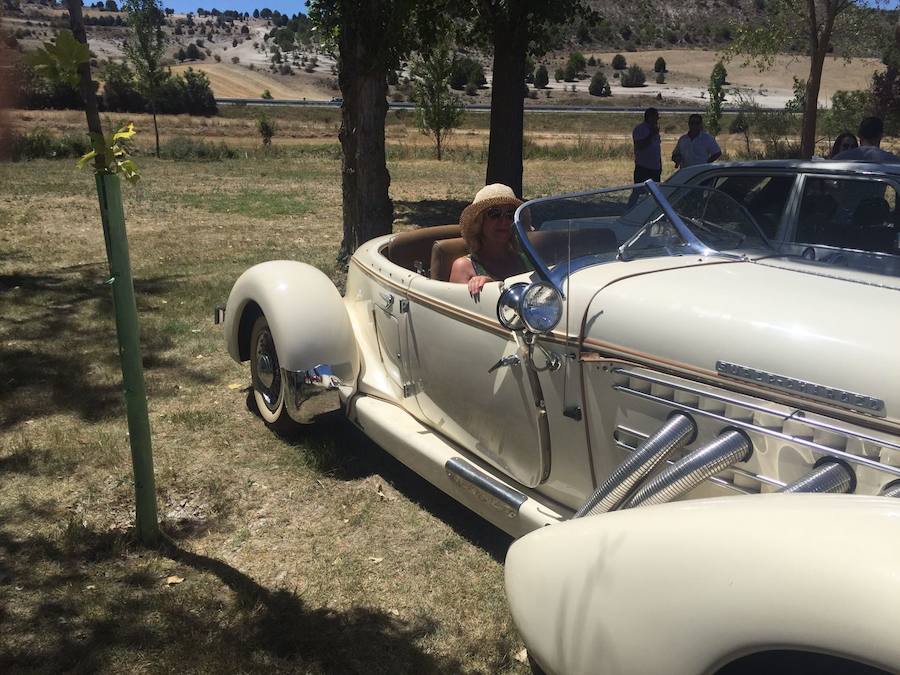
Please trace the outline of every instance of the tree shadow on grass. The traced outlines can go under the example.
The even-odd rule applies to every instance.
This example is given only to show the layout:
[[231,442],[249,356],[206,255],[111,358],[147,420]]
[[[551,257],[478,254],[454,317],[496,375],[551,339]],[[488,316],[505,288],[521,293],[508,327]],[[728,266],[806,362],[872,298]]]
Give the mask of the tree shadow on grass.
[[[341,409],[321,413],[313,423],[299,427],[287,433],[270,428],[272,432],[291,445],[298,458],[323,474],[345,481],[361,480],[374,475],[378,475],[409,499],[452,527],[458,534],[490,555],[498,562],[502,563],[513,538],[452,498],[407,467],[375,443],[349,421]],[[258,416],[252,391],[248,391],[247,408]]]
[[424,227],[458,223],[462,211],[470,203],[462,200],[445,199],[447,200],[395,201],[394,205],[395,211],[395,222],[417,226]]
[[[0,275],[0,311],[5,317],[0,331],[0,431],[27,419],[33,419],[60,412],[73,412],[82,419],[92,422],[123,414],[122,391],[110,287],[103,282],[105,267],[100,263],[63,268],[47,274],[12,273]],[[162,331],[144,330],[140,339],[145,368],[178,368],[181,376],[192,377],[191,364],[181,364],[167,354],[175,345],[173,339]],[[134,283],[141,323],[158,312],[158,300],[178,284],[178,277],[137,278]],[[104,377],[97,369],[98,364],[115,374],[114,378]]]
[[[436,633],[435,621],[426,616],[406,621],[369,607],[354,607],[345,611],[309,607],[292,591],[265,587],[222,560],[192,552],[165,538],[158,551],[134,548],[126,532],[98,532],[82,526],[71,527],[56,539],[35,533],[26,523],[36,515],[21,506],[4,510],[0,533],[0,617],[6,627],[0,649],[0,673],[87,672],[121,669],[124,663],[153,662],[159,672],[229,672],[454,673],[463,671],[460,662],[427,654],[416,643]],[[178,575],[186,582],[167,588],[164,578],[167,574]]]

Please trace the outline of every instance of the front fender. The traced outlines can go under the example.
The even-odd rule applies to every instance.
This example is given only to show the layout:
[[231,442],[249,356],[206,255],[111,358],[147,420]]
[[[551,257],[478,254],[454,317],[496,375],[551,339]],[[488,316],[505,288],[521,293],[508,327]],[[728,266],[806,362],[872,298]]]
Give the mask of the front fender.
[[227,301],[224,328],[228,351],[232,358],[239,362],[249,359],[249,332],[257,315],[262,312],[267,318],[282,369],[292,371],[304,371],[320,364],[328,364],[343,381],[356,378],[359,368],[359,357],[350,321],[342,298],[331,280],[319,270],[305,263],[281,260],[258,264],[245,271],[235,283]]
[[664,673],[692,675],[711,672],[741,656],[774,648],[821,652],[844,657],[896,672],[900,667],[900,565],[900,500],[880,497],[809,494],[769,495],[685,501],[582,518],[532,532],[512,545],[506,560],[506,588],[512,615],[532,656],[547,672],[557,675],[583,673]]

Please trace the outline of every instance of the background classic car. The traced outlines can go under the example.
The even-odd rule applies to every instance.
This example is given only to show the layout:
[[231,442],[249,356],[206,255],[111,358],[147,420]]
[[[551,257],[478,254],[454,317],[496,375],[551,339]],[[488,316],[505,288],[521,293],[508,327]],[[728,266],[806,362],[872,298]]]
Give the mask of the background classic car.
[[[830,262],[877,269],[883,273],[900,274],[900,258],[885,257],[900,255],[900,201],[900,164],[873,164],[854,162],[781,160],[744,162],[726,162],[693,166],[679,170],[668,179],[669,184],[701,185],[715,187],[726,192],[744,205],[776,248],[785,253],[802,254],[815,259],[826,259]],[[862,251],[877,255],[862,255]]]
[[[537,666],[549,672],[658,672],[663,652],[668,673],[701,673],[771,649],[823,653],[836,660],[894,670],[900,667],[900,643],[887,637],[900,615],[900,586],[892,562],[900,551],[900,355],[900,280],[776,253],[744,207],[719,190],[649,184],[533,201],[517,211],[517,237],[537,271],[490,284],[474,299],[463,284],[446,283],[447,261],[466,251],[452,227],[385,237],[364,244],[353,257],[343,299],[323,274],[306,265],[285,261],[262,263],[239,277],[228,300],[225,327],[229,351],[236,360],[250,360],[256,399],[268,423],[301,420],[309,392],[330,387],[339,390],[349,418],[382,447],[449,494],[513,535],[523,536],[506,559],[509,605]],[[675,615],[657,611],[658,596],[675,582],[682,592],[671,594],[677,615],[692,617],[704,635],[693,642],[669,624]],[[645,648],[647,635],[666,635],[665,652]],[[826,499],[775,492],[854,493]],[[821,598],[810,593],[819,578],[824,585]]]

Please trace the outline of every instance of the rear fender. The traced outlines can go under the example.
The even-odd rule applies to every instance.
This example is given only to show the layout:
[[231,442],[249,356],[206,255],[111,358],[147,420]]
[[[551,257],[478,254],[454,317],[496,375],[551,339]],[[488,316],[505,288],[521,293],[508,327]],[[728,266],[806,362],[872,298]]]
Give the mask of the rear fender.
[[343,299],[330,279],[315,267],[295,261],[270,261],[253,266],[242,274],[235,283],[227,301],[224,328],[228,351],[234,360],[241,362],[250,359],[250,330],[259,313],[266,315],[282,369],[301,373],[321,364],[331,365],[333,373],[345,382],[354,382],[359,370],[359,360],[356,342]]
[[895,672],[900,670],[900,573],[900,500],[881,497],[810,494],[773,494],[678,502],[587,517],[536,530],[512,544],[506,560],[506,589],[512,615],[531,655],[548,674],[605,673],[664,673],[692,675],[712,672],[742,656],[772,649],[810,651],[840,656]]

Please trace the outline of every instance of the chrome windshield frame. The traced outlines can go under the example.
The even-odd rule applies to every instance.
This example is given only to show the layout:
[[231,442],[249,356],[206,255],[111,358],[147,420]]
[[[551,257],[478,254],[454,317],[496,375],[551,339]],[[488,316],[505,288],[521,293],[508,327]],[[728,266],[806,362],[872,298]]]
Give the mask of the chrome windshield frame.
[[[529,240],[520,215],[524,208],[537,204],[569,198],[575,198],[645,188],[675,228],[684,241],[695,254],[706,257],[719,256],[735,259],[745,259],[743,255],[731,254],[711,248],[696,236],[681,218],[660,189],[660,183],[649,179],[643,182],[629,185],[543,197],[527,201],[519,206],[515,213],[514,224],[521,248],[534,266],[535,270],[542,279],[551,283],[560,293],[564,300],[566,296],[562,286],[566,278],[576,270],[597,264],[588,259],[573,267],[571,259],[565,265],[559,264],[552,272],[540,258]],[[770,242],[743,205],[734,202],[748,217],[749,221],[756,229],[761,240],[771,247]],[[699,189],[705,191],[716,191],[715,188],[687,185],[663,186],[678,190]]]

